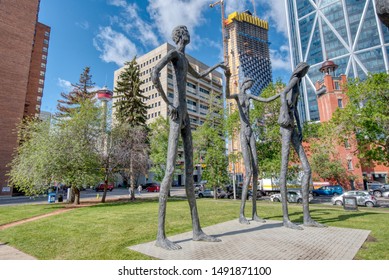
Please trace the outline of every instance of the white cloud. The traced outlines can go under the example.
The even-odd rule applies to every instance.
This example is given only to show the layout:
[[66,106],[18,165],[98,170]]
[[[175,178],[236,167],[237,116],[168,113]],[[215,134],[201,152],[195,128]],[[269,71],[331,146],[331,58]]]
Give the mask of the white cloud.
[[125,0],[108,0],[108,4],[119,7],[126,7],[127,3]]
[[125,14],[123,18],[117,18],[119,25],[126,31],[128,35],[136,36],[139,41],[145,46],[150,45],[154,47],[159,46],[158,36],[154,33],[153,26],[149,24],[142,19],[139,14],[139,8],[136,3],[131,4],[127,4],[124,8],[125,8]]
[[149,0],[149,4],[147,10],[152,20],[153,20],[158,31],[164,39],[171,42],[171,33],[174,28],[179,25],[186,25],[192,37],[196,39],[195,28],[202,25],[205,21],[203,14],[204,10],[209,9],[210,0]]
[[289,52],[289,47],[286,45],[282,45],[279,50],[270,49],[270,56],[273,70],[286,70],[291,68],[291,64]]
[[264,15],[264,19],[269,20],[269,18],[272,22],[271,28],[275,27],[276,31],[282,33],[286,38],[288,37],[287,24],[287,17],[286,13],[285,0],[274,0],[270,1],[266,0],[259,0],[259,4],[265,6],[266,10]]
[[133,58],[137,53],[137,49],[134,43],[121,33],[115,31],[110,27],[101,27],[98,35],[94,38],[93,43],[96,49],[101,52],[100,58],[104,61],[108,63],[113,62],[120,66],[124,65],[124,62],[129,60]]
[[68,92],[72,90],[73,88],[70,81],[65,80],[60,78],[58,78],[58,80],[57,84],[60,88],[66,92]]
[[85,21],[81,22],[77,22],[76,25],[85,30],[88,30],[90,26],[89,22],[88,21]]
[[226,15],[227,16],[231,13],[236,11],[240,12],[244,11],[248,9],[251,11],[253,11],[251,1],[247,0],[243,0],[239,1],[225,1],[225,5]]

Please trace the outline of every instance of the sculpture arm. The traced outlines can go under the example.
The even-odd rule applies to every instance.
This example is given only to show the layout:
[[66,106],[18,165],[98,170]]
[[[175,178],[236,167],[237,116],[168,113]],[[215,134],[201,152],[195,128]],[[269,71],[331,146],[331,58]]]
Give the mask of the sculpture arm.
[[249,97],[255,100],[260,102],[264,102],[267,103],[272,101],[280,97],[281,95],[281,93],[280,93],[278,94],[277,94],[271,97],[267,98],[263,98],[255,96],[251,96]]
[[208,68],[209,69],[202,71],[204,72],[198,73],[188,62],[188,71],[191,75],[197,79],[200,79],[204,77],[214,70],[219,67],[223,67],[224,69],[224,63],[222,62],[218,64],[217,64],[212,67]]
[[278,122],[281,126],[286,127],[292,125],[293,125],[293,120],[291,120],[289,113],[289,108],[287,98],[287,93],[291,90],[293,90],[293,87],[298,83],[299,79],[298,77],[293,77],[290,81],[286,88],[280,93],[281,103],[280,115],[278,121]]
[[225,70],[226,83],[225,87],[225,91],[226,97],[228,99],[235,99],[239,96],[237,94],[233,94],[231,95],[229,86],[230,82],[231,73],[227,67]]

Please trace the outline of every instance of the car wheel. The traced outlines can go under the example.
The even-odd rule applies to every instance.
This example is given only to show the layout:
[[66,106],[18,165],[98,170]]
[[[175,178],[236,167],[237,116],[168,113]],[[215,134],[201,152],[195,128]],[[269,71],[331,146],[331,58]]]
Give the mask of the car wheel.
[[379,191],[374,191],[373,194],[375,197],[381,197],[382,195],[383,194]]
[[367,201],[365,204],[366,207],[374,207],[374,203],[370,201]]
[[298,204],[301,204],[302,203],[302,199],[300,197],[297,201]]
[[313,193],[313,197],[314,195],[315,197],[319,195],[317,193]]
[[109,189],[109,190],[111,193],[113,189]]
[[343,205],[343,202],[341,200],[337,200],[335,203],[336,205],[341,206]]
[[338,196],[339,194],[335,192],[333,195],[334,196]]
[[203,194],[200,193],[198,196],[200,197],[198,198],[203,198],[204,197]]
[[274,198],[273,201],[275,202],[279,202],[281,201],[277,198]]
[[253,197],[252,196],[248,196],[248,200],[251,201],[253,200]]

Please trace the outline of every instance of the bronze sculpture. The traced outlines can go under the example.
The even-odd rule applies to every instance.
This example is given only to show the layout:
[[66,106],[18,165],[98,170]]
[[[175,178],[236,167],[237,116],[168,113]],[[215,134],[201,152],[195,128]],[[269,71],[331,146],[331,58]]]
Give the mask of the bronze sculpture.
[[[185,187],[191,213],[193,233],[193,240],[198,241],[205,241],[216,242],[221,240],[205,234],[202,230],[200,225],[196,202],[194,189],[193,172],[193,152],[191,128],[187,109],[186,96],[187,76],[188,72],[194,77],[199,79],[204,77],[223,63],[220,63],[206,70],[199,74],[192,68],[185,55],[185,46],[190,43],[190,36],[186,26],[177,26],[172,33],[172,38],[176,45],[176,49],[169,51],[167,55],[161,59],[154,69],[152,76],[152,82],[159,93],[168,106],[168,110],[170,118],[170,128],[166,169],[164,178],[161,184],[161,188],[159,196],[159,205],[158,228],[156,246],[169,250],[176,250],[182,248],[178,245],[166,238],[165,227],[166,206],[168,194],[172,182],[178,147],[178,138],[180,132],[183,141],[185,161]],[[174,93],[173,102],[170,102],[167,98],[159,79],[159,73],[170,62],[173,67]]]
[[257,215],[256,199],[257,195],[258,171],[258,163],[255,138],[250,123],[249,113],[250,99],[253,99],[262,102],[270,102],[281,96],[278,94],[269,98],[263,98],[247,94],[247,91],[253,86],[253,80],[249,78],[244,78],[239,88],[239,94],[230,94],[229,86],[231,74],[228,69],[225,70],[226,84],[226,99],[235,99],[238,106],[241,126],[240,131],[240,139],[242,152],[245,168],[245,179],[243,184],[240,211],[239,222],[243,224],[249,224],[249,222],[246,218],[244,213],[248,190],[248,186],[252,178],[253,187],[252,212],[252,220],[259,222],[266,222],[262,219]]
[[[282,156],[280,180],[280,186],[283,215],[283,223],[285,227],[302,230],[303,228],[291,222],[288,215],[287,198],[287,190],[286,186],[290,146],[292,144],[302,164],[304,174],[302,180],[303,218],[303,226],[310,226],[323,227],[325,226],[313,220],[310,215],[309,208],[309,185],[311,177],[311,169],[302,144],[302,132],[297,107],[298,98],[300,93],[300,84],[302,79],[308,71],[310,66],[302,61],[296,67],[287,86],[281,93],[281,102],[280,115],[278,121],[280,125],[280,131],[282,139]],[[297,125],[297,130],[296,132],[295,125]]]

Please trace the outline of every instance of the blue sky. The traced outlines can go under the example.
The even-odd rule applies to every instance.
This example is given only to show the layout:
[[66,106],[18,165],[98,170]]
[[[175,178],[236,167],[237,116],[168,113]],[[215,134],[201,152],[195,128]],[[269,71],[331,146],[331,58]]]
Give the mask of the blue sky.
[[[141,1],[121,0],[41,0],[39,16],[39,21],[51,27],[51,33],[45,85],[41,109],[45,111],[54,112],[61,92],[67,92],[71,89],[70,84],[78,81],[83,68],[87,66],[91,67],[92,79],[98,88],[107,85],[111,90],[113,86],[113,74],[125,61],[130,60],[136,55],[140,56],[144,54],[167,41],[171,43],[170,35],[173,28],[178,25],[187,25],[191,34],[191,41],[187,53],[209,65],[222,61],[222,46],[220,5],[209,9],[209,4],[216,1],[208,0],[145,0]],[[286,29],[286,18],[284,0],[255,0],[256,10],[258,16],[269,21],[269,35],[274,82],[278,77],[287,82],[291,70]],[[234,11],[253,10],[253,0],[225,0],[226,15]]]

